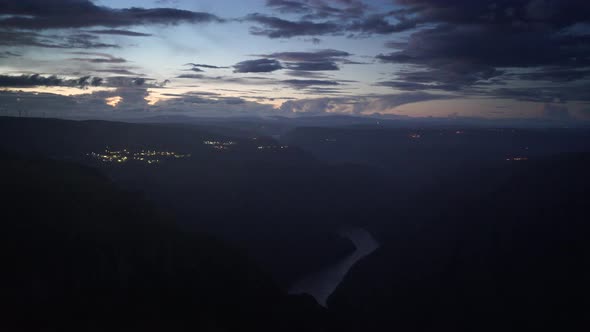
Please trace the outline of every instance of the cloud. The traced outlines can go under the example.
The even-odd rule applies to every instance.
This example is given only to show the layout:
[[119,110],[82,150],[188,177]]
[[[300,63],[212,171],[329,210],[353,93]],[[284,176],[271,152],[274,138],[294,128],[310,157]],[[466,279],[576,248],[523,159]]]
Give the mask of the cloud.
[[286,14],[302,14],[304,18],[309,19],[331,18],[346,19],[354,18],[362,16],[369,7],[362,1],[356,0],[277,0],[267,0],[266,5],[278,12]]
[[288,80],[282,80],[281,82],[288,85],[296,89],[300,89],[309,87],[310,86],[336,86],[340,85],[340,83],[336,81],[326,80],[321,80],[309,79],[305,80],[297,79],[290,79]]
[[250,73],[271,72],[282,69],[284,68],[278,60],[265,58],[264,59],[250,60],[240,62],[234,65],[234,73]]
[[[430,0],[398,0],[399,9],[389,14],[400,22],[405,22],[410,30],[419,27],[404,41],[395,41],[385,45],[397,51],[375,56],[380,62],[395,64],[399,68],[394,80],[377,84],[403,90],[437,89],[495,96],[499,95],[529,101],[545,101],[553,99],[560,95],[567,95],[570,100],[580,100],[581,94],[568,92],[571,86],[567,84],[557,85],[549,89],[549,95],[541,96],[532,86],[539,81],[558,83],[585,82],[586,87],[590,78],[590,33],[572,33],[570,27],[588,21],[588,17],[579,14],[578,10],[590,9],[589,2],[536,1],[471,1],[461,0],[450,3]],[[520,88],[501,87],[521,80]]]
[[325,49],[309,52],[280,52],[258,55],[267,58],[285,61],[286,68],[292,70],[292,72],[297,71],[309,72],[310,71],[335,71],[340,69],[337,63],[349,63],[348,57],[349,57],[353,54],[343,51],[331,49]]
[[422,92],[412,92],[392,95],[353,97],[333,97],[293,100],[286,101],[281,107],[281,110],[288,113],[305,114],[311,115],[326,114],[326,113],[367,115],[374,114],[386,114],[391,112],[396,108],[402,105],[413,103],[433,100],[446,99],[450,96],[430,94]]
[[[273,84],[277,82],[277,80],[271,78],[265,77],[242,77],[220,76],[209,76],[202,74],[183,74],[178,76],[175,78],[188,79],[194,79],[204,83],[210,83],[219,84],[228,83],[244,85],[266,85]],[[225,90],[232,92],[244,92],[241,90]]]
[[38,74],[34,74],[32,75],[22,75],[18,76],[6,75],[0,75],[0,86],[7,87],[14,87],[37,86],[59,86],[64,84],[64,80],[55,76],[42,76]]
[[250,28],[250,33],[254,35],[265,36],[272,38],[289,38],[297,36],[311,36],[333,34],[341,31],[341,28],[339,24],[332,22],[322,22],[318,23],[308,20],[292,21],[257,13],[245,16],[244,20],[255,22],[262,26],[255,26]]
[[176,78],[189,79],[203,79],[208,77],[202,74],[182,74],[177,76],[176,77]]
[[291,63],[287,63],[287,68],[292,70],[301,71],[332,71],[340,69],[336,63],[329,61],[323,62],[307,62]]
[[0,46],[24,46],[63,49],[80,48],[80,49],[99,48],[119,48],[120,45],[104,43],[100,41],[99,37],[86,33],[71,33],[67,35],[45,34],[27,31],[7,30],[0,29]]
[[112,87],[142,87],[146,88],[151,87],[160,87],[159,84],[155,83],[156,80],[143,77],[116,76],[112,77],[107,77],[105,86]]
[[112,29],[105,29],[101,30],[90,30],[86,32],[94,34],[113,35],[129,36],[134,37],[147,37],[152,36],[152,34],[144,33],[137,32],[128,30]]
[[164,25],[184,23],[196,24],[218,22],[224,22],[221,18],[209,13],[167,8],[138,8],[138,7],[118,9],[95,5],[91,0],[68,0],[52,1],[50,5],[44,0],[23,0],[19,1],[7,0],[0,0],[0,14],[9,15],[7,18],[0,20],[0,28],[36,30],[93,27],[120,27],[155,24]]
[[[194,92],[183,94],[175,94],[172,99],[161,100],[156,105],[149,105],[145,99],[148,95],[147,89],[143,87],[124,87],[111,91],[100,91],[78,97],[16,92],[0,92],[0,103],[8,108],[15,108],[16,99],[20,98],[22,106],[27,108],[34,115],[40,116],[46,112],[48,116],[55,117],[85,119],[136,119],[154,115],[185,115],[189,116],[210,117],[256,116],[263,117],[280,115],[288,117],[331,114],[386,114],[397,106],[420,99],[403,96],[339,97],[293,100],[288,100],[277,110],[271,105],[248,101],[242,98],[230,97],[222,97],[214,94]],[[121,97],[121,101],[115,108],[105,105],[105,99],[116,96]],[[421,100],[430,100],[428,96],[423,95]]]
[[86,76],[76,79],[68,79],[59,77],[54,75],[50,76],[45,76],[38,74],[32,74],[30,75],[0,75],[0,87],[23,87],[46,86],[60,86],[83,87],[90,85],[100,85],[103,81],[99,78],[93,78],[90,76]]
[[285,73],[290,76],[307,78],[322,79],[329,78],[326,74],[310,71],[292,70],[290,70]]
[[311,52],[279,52],[268,54],[259,55],[268,58],[276,59],[284,61],[297,62],[313,62],[340,61],[344,61],[348,57],[353,54],[343,51],[331,49],[324,49]]
[[305,89],[306,93],[321,95],[343,95],[346,93],[341,89],[337,88],[333,88],[317,87],[313,86]]
[[394,88],[399,90],[410,91],[435,90],[455,91],[459,89],[459,87],[455,85],[445,84],[428,84],[412,82],[402,81],[382,81],[384,82],[379,82],[374,85]]
[[349,25],[346,29],[353,32],[360,32],[367,35],[376,34],[388,34],[400,32],[414,28],[418,25],[415,21],[404,19],[401,20],[396,23],[392,23],[387,20],[387,14],[374,14],[365,18],[355,21]]
[[522,80],[541,81],[558,82],[569,82],[581,80],[590,77],[590,68],[562,68],[558,67],[556,68],[542,68],[535,71],[518,74],[517,77]]
[[483,91],[482,95],[492,96],[497,98],[512,99],[523,101],[546,103],[564,103],[572,101],[590,102],[590,94],[587,93],[590,89],[590,84],[584,83],[586,84],[565,86],[561,85],[549,86],[521,87],[509,87],[497,88]]
[[187,66],[192,66],[194,70],[194,68],[198,68],[217,69],[226,69],[231,67],[223,66],[219,66],[204,64],[188,63],[184,65]]
[[4,51],[0,52],[0,58],[17,57],[19,57],[23,55],[19,53],[16,53],[8,51]]
[[88,62],[93,63],[126,63],[127,61],[123,58],[116,57],[112,55],[106,53],[84,52],[70,52],[70,54],[77,55],[82,55],[95,56],[92,58],[73,58],[69,60],[71,60]]

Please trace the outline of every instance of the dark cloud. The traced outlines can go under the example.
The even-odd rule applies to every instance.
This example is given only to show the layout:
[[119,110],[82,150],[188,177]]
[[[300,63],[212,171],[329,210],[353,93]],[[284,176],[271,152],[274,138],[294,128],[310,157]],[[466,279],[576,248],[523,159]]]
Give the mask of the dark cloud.
[[321,43],[321,39],[320,39],[316,37],[312,38],[303,40],[307,42],[311,42],[315,45],[319,45]]
[[412,82],[402,81],[385,81],[383,82],[379,82],[375,85],[394,88],[399,90],[408,91],[436,90],[455,91],[459,89],[459,87],[455,85],[445,84],[428,84]]
[[127,61],[123,58],[116,57],[112,55],[105,53],[83,52],[70,52],[70,54],[81,55],[94,56],[90,58],[72,58],[71,60],[88,62],[93,63],[126,63]]
[[290,70],[285,73],[290,76],[318,79],[323,79],[328,78],[328,76],[322,73],[315,72],[311,71],[291,70]]
[[93,77],[90,82],[90,85],[95,86],[100,86],[103,82],[104,81],[103,78],[97,77]]
[[7,87],[16,87],[39,86],[60,86],[64,84],[64,80],[55,76],[42,76],[38,74],[34,74],[32,75],[22,75],[18,76],[6,75],[0,75],[0,86]]
[[590,83],[587,82],[582,84],[566,86],[562,85],[523,87],[505,87],[488,90],[485,90],[480,94],[493,96],[498,98],[513,99],[523,101],[546,103],[564,103],[570,101],[575,101],[590,102],[590,94],[587,93],[590,91]]
[[411,20],[403,19],[395,23],[392,23],[387,19],[388,15],[384,14],[374,14],[360,20],[357,20],[350,24],[346,29],[353,32],[358,32],[369,35],[374,34],[388,34],[405,31],[416,27],[417,23]]
[[430,0],[394,0],[404,8],[390,13],[399,20],[412,20],[419,24],[445,23],[464,24],[521,25],[547,25],[557,28],[569,26],[574,22],[588,22],[589,18],[587,14],[590,10],[590,3],[586,1],[573,0],[569,1],[555,0],[515,0],[511,1],[481,0],[477,1],[463,0],[446,1]]
[[128,87],[132,88],[137,87],[159,87],[156,83],[149,84],[146,82],[151,81],[155,80],[142,77],[117,76],[114,77],[110,77],[106,79],[106,86],[113,87],[123,88]]
[[64,48],[82,48],[86,49],[91,48],[120,48],[120,46],[116,44],[112,44],[104,43],[100,41],[99,37],[95,36],[91,34],[83,33],[79,33],[75,34],[71,34],[64,37],[57,36],[53,38],[58,40],[63,39],[62,46]]
[[337,95],[344,94],[344,92],[340,89],[334,88],[314,87],[310,87],[305,90],[307,94],[308,93],[320,95]]
[[254,35],[266,36],[270,38],[289,38],[297,36],[304,36],[327,35],[341,32],[341,27],[338,23],[332,22],[323,22],[317,23],[313,21],[309,20],[292,21],[256,13],[247,16],[244,20],[255,22],[262,26],[255,26],[250,28],[250,33]]
[[250,60],[240,62],[233,66],[235,73],[248,73],[267,72],[271,72],[282,69],[284,68],[278,60],[265,58],[264,59]]
[[99,77],[86,76],[79,78],[77,81],[77,86],[84,89],[88,87],[89,86],[99,86],[103,83],[103,79]]
[[352,55],[348,52],[330,49],[324,49],[311,52],[279,52],[260,55],[266,58],[276,59],[278,60],[285,61],[285,67],[292,70],[291,75],[296,71],[308,72],[313,71],[335,71],[340,69],[337,63],[349,63],[348,57]]
[[[276,80],[270,78],[264,77],[240,77],[218,76],[209,76],[202,74],[183,74],[176,77],[176,78],[187,79],[192,79],[199,80],[203,82],[220,84],[221,83],[229,83],[245,85],[262,85],[271,84],[276,82]],[[240,90],[235,90],[219,89],[219,90],[235,92],[244,92]],[[249,91],[255,91],[254,89]]]
[[331,71],[340,70],[337,64],[333,62],[329,61],[324,62],[307,62],[291,63],[287,63],[287,68],[292,70],[299,71]]
[[219,66],[204,64],[188,63],[184,65],[187,66],[191,66],[194,68],[198,68],[217,69],[222,69],[231,68],[229,67],[223,66]]
[[337,86],[341,84],[337,81],[327,80],[319,80],[309,79],[305,80],[295,79],[292,79],[288,80],[282,80],[281,82],[290,86],[297,89],[301,89],[306,88],[310,86]]
[[412,34],[410,39],[400,51],[384,55],[378,55],[378,59],[384,62],[405,63],[424,65],[446,64],[458,61],[475,65],[493,67],[529,67],[553,65],[568,66],[590,65],[590,60],[586,57],[590,49],[590,36],[555,35],[553,30],[530,28],[516,28],[486,25],[458,26],[445,25],[434,28],[424,29]]
[[137,32],[128,30],[112,29],[104,29],[102,30],[91,30],[87,32],[90,33],[96,34],[113,35],[130,36],[135,37],[145,37],[152,36],[152,34],[144,33]]
[[181,74],[183,75],[179,75],[175,78],[192,79],[201,79],[208,78],[204,75],[200,74]]
[[30,75],[0,75],[0,87],[23,87],[46,86],[64,86],[81,87],[83,88],[90,85],[100,85],[103,81],[99,78],[94,78],[90,76],[86,76],[75,79],[68,79],[59,77],[55,75],[45,76],[38,74],[32,74]]
[[303,1],[278,0],[277,0],[267,0],[266,5],[282,13],[309,13],[310,9],[307,3]]
[[281,13],[292,14],[301,14],[306,19],[315,19],[332,18],[347,19],[361,17],[369,7],[366,4],[359,0],[267,0],[267,6]]
[[519,79],[525,80],[538,81],[563,82],[569,82],[574,81],[581,80],[585,78],[590,77],[590,68],[558,68],[543,68],[536,71],[524,73],[516,75]]
[[0,45],[5,46],[27,46],[49,48],[64,49],[79,48],[83,49],[96,48],[119,48],[119,45],[103,43],[97,36],[86,33],[77,33],[65,35],[50,35],[27,31],[5,30],[0,30]]
[[297,62],[307,62],[344,61],[348,57],[353,54],[343,51],[331,49],[325,49],[312,52],[280,52],[268,54],[260,55],[261,56],[268,58],[276,59],[284,61]]
[[[590,9],[590,2],[574,1],[533,0],[527,1],[462,1],[445,2],[429,0],[397,0],[403,8],[390,14],[399,21],[408,24],[408,29],[423,26],[412,34],[407,41],[396,41],[386,45],[398,51],[376,56],[381,62],[403,65],[407,68],[395,74],[396,80],[379,84],[407,90],[418,90],[422,88],[453,90],[467,90],[478,89],[479,93],[486,93],[479,87],[505,84],[516,80],[557,82],[561,83],[590,79],[590,33],[572,33],[569,28],[589,20],[587,15],[580,15],[578,11]],[[539,100],[534,91],[506,89],[499,88],[494,90],[502,95],[512,95],[530,99]]]
[[117,9],[97,5],[89,0],[67,0],[53,1],[49,4],[46,0],[0,0],[0,14],[11,15],[0,21],[0,28],[30,29],[34,30],[91,27],[99,26],[104,27],[120,27],[153,24],[166,24],[222,22],[223,20],[212,14],[208,13],[168,8],[152,8],[148,9],[135,7],[131,8]]
[[23,55],[19,53],[16,53],[8,51],[2,51],[4,52],[0,52],[0,58],[15,57],[19,57]]

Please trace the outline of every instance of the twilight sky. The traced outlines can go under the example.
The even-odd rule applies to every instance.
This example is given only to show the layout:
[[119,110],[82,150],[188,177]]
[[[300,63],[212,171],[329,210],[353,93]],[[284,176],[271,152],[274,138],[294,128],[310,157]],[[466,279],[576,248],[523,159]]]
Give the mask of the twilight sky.
[[0,0],[0,115],[14,115],[26,109],[31,116],[50,116],[72,118],[132,118],[159,115],[218,116],[270,115],[291,116],[332,114],[375,115],[394,118],[413,117],[451,117],[541,119],[563,123],[590,119],[590,1],[580,0],[200,0]]

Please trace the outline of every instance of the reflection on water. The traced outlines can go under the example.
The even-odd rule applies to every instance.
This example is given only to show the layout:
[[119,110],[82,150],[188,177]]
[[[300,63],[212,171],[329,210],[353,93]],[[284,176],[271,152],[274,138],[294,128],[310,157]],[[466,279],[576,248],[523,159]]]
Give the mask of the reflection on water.
[[363,229],[357,228],[351,228],[340,231],[340,235],[351,240],[357,249],[351,255],[332,265],[331,265],[320,271],[312,274],[297,282],[292,286],[289,292],[292,294],[301,294],[303,293],[312,295],[322,306],[326,306],[327,299],[332,294],[348,272],[353,267],[356,262],[370,254],[379,247],[378,242],[374,239],[370,233]]

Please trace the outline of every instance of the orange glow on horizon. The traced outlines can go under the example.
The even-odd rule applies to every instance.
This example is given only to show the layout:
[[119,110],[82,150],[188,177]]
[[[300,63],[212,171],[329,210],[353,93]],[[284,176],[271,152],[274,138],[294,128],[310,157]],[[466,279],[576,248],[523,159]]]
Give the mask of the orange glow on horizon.
[[118,96],[113,96],[115,97],[110,97],[105,99],[105,103],[110,106],[112,107],[116,107],[123,99],[122,97]]

